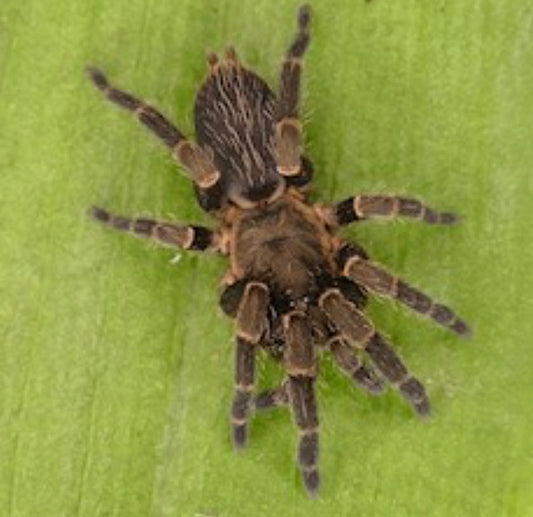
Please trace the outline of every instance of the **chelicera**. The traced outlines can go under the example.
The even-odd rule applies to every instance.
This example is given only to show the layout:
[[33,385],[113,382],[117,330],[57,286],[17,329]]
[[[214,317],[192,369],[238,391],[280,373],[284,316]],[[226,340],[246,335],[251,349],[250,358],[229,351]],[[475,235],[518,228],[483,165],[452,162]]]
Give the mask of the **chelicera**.
[[[371,261],[362,247],[338,236],[339,229],[347,224],[379,217],[408,217],[432,224],[454,224],[458,218],[452,213],[435,211],[415,199],[386,195],[358,195],[334,204],[311,203],[307,197],[314,167],[303,151],[302,127],[298,111],[302,58],[309,44],[310,8],[302,5],[298,13],[298,30],[283,60],[277,97],[261,77],[244,67],[231,47],[222,59],[210,54],[208,75],[197,94],[195,106],[196,143],[189,139],[155,108],[133,96],[112,86],[100,70],[88,68],[93,83],[111,102],[133,113],[139,121],[167,146],[191,178],[200,206],[219,220],[217,229],[119,216],[94,206],[92,216],[106,225],[174,248],[212,252],[229,257],[229,269],[224,278],[220,304],[224,312],[235,320],[235,388],[231,414],[233,443],[238,450],[247,445],[247,423],[253,411],[289,405],[300,432],[297,459],[308,495],[316,494],[319,486],[318,454],[319,442],[315,387],[319,351],[330,352],[340,369],[371,394],[383,393],[386,381],[396,388],[419,416],[426,416],[430,408],[423,384],[410,373],[385,338],[379,333],[363,310],[368,296],[374,294],[394,299],[461,336],[469,333],[468,325],[451,310]],[[281,362],[287,377],[280,387],[258,394],[254,393],[256,355],[261,347]]]

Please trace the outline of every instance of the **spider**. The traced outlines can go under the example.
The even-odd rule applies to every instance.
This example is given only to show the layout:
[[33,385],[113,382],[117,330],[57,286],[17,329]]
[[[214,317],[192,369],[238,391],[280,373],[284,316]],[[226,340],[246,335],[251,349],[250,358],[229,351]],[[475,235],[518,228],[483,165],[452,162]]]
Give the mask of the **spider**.
[[[304,4],[297,13],[297,30],[281,67],[279,92],[277,97],[261,77],[243,66],[233,48],[228,48],[222,60],[215,53],[208,56],[208,75],[196,96],[195,113],[196,143],[189,139],[160,112],[143,101],[111,85],[101,71],[90,66],[87,71],[95,86],[113,103],[130,112],[168,147],[191,178],[200,208],[216,217],[219,224],[216,230],[194,225],[118,216],[96,206],[91,209],[95,219],[115,229],[178,249],[215,252],[229,257],[229,270],[223,279],[220,306],[235,322],[235,385],[231,415],[232,437],[236,450],[247,445],[247,425],[252,412],[289,405],[299,432],[297,460],[308,496],[316,495],[320,482],[318,466],[319,434],[315,390],[318,354],[328,350],[341,370],[370,394],[382,393],[388,380],[420,416],[428,415],[430,408],[427,395],[422,383],[408,371],[401,359],[363,311],[368,297],[374,293],[397,301],[463,337],[470,333],[467,324],[445,305],[438,303],[371,260],[363,248],[338,236],[339,228],[357,221],[398,216],[420,220],[430,224],[452,225],[459,218],[453,213],[436,211],[415,199],[388,195],[356,195],[335,204],[312,203],[308,196],[314,167],[303,151],[302,126],[298,112],[302,59],[310,40],[310,7]],[[276,388],[254,395],[256,354],[261,348],[281,362],[287,378]]]

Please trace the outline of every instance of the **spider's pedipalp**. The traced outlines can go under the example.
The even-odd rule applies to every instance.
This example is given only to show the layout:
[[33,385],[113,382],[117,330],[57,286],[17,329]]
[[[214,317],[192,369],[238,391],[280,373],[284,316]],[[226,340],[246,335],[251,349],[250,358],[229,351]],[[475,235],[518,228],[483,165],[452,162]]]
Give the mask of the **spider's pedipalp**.
[[143,218],[131,218],[115,215],[99,207],[92,207],[91,212],[92,217],[100,222],[117,230],[129,233],[133,236],[153,240],[160,244],[186,250],[204,251],[209,249],[213,250],[217,250],[217,243],[214,232],[207,228],[201,226],[189,225],[179,225],[172,223]]
[[267,327],[267,312],[269,301],[269,291],[265,284],[259,282],[249,281],[244,289],[236,316],[236,325],[237,329],[235,364],[235,391],[231,417],[233,433],[233,440],[235,448],[240,449],[246,445],[247,439],[247,424],[252,398],[252,392],[255,380],[255,351],[258,344]]
[[439,212],[433,209],[416,199],[397,196],[385,195],[359,195],[345,199],[334,206],[334,211],[337,224],[343,226],[359,220],[388,217],[403,217],[417,219],[429,224],[451,225],[456,223],[460,220],[457,214],[449,212]]
[[370,366],[363,363],[357,356],[352,348],[340,337],[336,337],[331,340],[329,344],[329,348],[338,366],[353,380],[355,384],[363,388],[371,394],[376,395],[382,394],[385,389],[385,385],[382,380]]
[[338,262],[345,275],[360,285],[378,294],[395,299],[418,313],[427,315],[439,324],[462,336],[468,336],[471,331],[467,324],[448,307],[432,300],[429,296],[408,284],[404,281],[390,273],[385,269],[367,260],[355,251],[355,253],[345,253],[342,247],[338,255]]

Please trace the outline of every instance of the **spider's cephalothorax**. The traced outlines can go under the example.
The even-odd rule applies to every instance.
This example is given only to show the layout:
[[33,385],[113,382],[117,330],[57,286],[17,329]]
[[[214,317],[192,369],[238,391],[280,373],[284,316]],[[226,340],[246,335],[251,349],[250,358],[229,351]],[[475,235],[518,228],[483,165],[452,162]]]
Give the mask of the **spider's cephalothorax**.
[[[91,213],[98,220],[122,231],[180,249],[217,252],[229,256],[230,264],[220,302],[223,311],[236,320],[235,391],[231,415],[234,445],[241,449],[247,441],[247,423],[251,412],[288,404],[300,430],[298,461],[307,491],[311,496],[318,490],[318,423],[315,394],[318,350],[330,351],[339,367],[360,386],[373,394],[382,393],[385,380],[394,386],[420,416],[428,415],[429,404],[424,387],[410,372],[363,311],[368,293],[392,298],[462,336],[469,333],[468,325],[449,308],[435,301],[370,260],[364,249],[337,236],[338,228],[353,222],[378,217],[409,217],[433,224],[454,224],[455,214],[437,212],[415,199],[385,195],[358,195],[335,204],[310,204],[306,194],[314,169],[302,152],[302,128],[298,114],[299,86],[303,55],[309,43],[310,9],[304,5],[298,12],[298,30],[282,65],[278,97],[259,76],[243,67],[231,47],[220,62],[215,54],[209,56],[209,74],[197,95],[195,113],[197,143],[189,140],[154,107],[110,85],[102,72],[91,67],[88,71],[96,87],[112,102],[132,113],[166,145],[191,177],[200,206],[220,220],[218,229],[114,215],[95,206]],[[255,358],[260,346],[280,360],[288,376],[280,387],[254,395]]]

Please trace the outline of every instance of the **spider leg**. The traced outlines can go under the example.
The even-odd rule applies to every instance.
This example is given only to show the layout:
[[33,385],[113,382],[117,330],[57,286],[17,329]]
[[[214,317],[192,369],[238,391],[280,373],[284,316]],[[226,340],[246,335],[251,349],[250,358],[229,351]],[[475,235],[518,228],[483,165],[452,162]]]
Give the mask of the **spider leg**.
[[101,208],[92,206],[91,215],[98,221],[117,230],[129,233],[134,236],[154,240],[160,244],[181,249],[188,250],[204,251],[209,249],[220,251],[218,245],[215,233],[209,229],[201,226],[187,225],[181,225],[144,218],[128,218],[112,214]]
[[418,313],[425,314],[431,317],[434,321],[460,335],[468,336],[471,332],[466,322],[454,313],[449,307],[434,301],[426,294],[411,286],[401,279],[391,274],[385,269],[369,261],[358,253],[357,249],[353,248],[350,243],[340,249],[337,255],[337,262],[344,275],[350,278],[360,285],[378,294],[395,299]]
[[298,116],[298,105],[300,93],[301,62],[310,40],[309,30],[311,14],[309,6],[305,5],[298,10],[298,31],[288,50],[281,70],[276,130],[277,164],[279,173],[288,178],[309,174],[305,167],[302,168],[302,128]]
[[283,316],[283,325],[287,343],[284,359],[284,363],[289,376],[288,383],[288,394],[295,422],[300,430],[300,434],[297,457],[301,472],[303,481],[309,496],[313,496],[317,493],[320,481],[318,467],[318,450],[319,446],[318,431],[318,421],[315,392],[316,362],[312,331],[306,314],[299,311],[293,311]]
[[416,378],[410,374],[402,361],[389,344],[380,334],[376,332],[365,345],[365,350],[375,365],[400,392],[405,399],[410,403],[418,415],[423,416],[427,416],[430,411],[430,406],[425,389],[421,382]]
[[425,222],[429,224],[437,224],[450,225],[458,222],[459,218],[455,213],[447,212],[439,212],[434,210],[416,199],[387,195],[356,195],[358,196],[348,198],[336,204],[333,208],[333,216],[337,224],[342,225],[346,225],[359,220],[364,220],[379,217],[404,217],[417,219]]
[[357,347],[365,351],[378,369],[400,392],[406,400],[410,403],[418,415],[423,416],[429,414],[429,402],[423,385],[409,373],[402,361],[386,341],[375,330],[372,323],[365,314],[356,308],[354,304],[344,298],[341,292],[335,288],[331,288],[323,292],[319,300],[319,304],[341,333],[351,342],[355,343]]
[[385,386],[382,380],[370,366],[364,364],[357,356],[351,347],[339,335],[330,341],[329,348],[338,366],[359,386],[363,388],[370,393],[374,395],[378,395],[384,392]]
[[266,329],[267,323],[267,310],[269,302],[269,292],[267,286],[262,283],[250,281],[245,286],[236,315],[236,325],[237,329],[235,363],[235,390],[231,415],[234,447],[241,450],[247,443],[247,425],[252,399],[252,392],[255,381],[255,352],[258,344]]
[[278,407],[286,406],[289,404],[288,381],[285,381],[277,388],[264,391],[257,395],[254,400],[254,408],[259,411],[267,410]]
[[[332,328],[329,318],[318,306],[312,305],[308,310],[313,326],[315,341],[318,347],[327,348],[332,354],[335,361],[341,370],[352,379],[355,384],[372,394],[376,395],[382,393],[385,387],[381,379],[370,365],[365,365],[346,342],[336,329]],[[367,297],[357,284],[345,277],[334,277],[325,276],[321,282],[323,287],[336,286],[344,297],[360,310],[366,305]],[[361,247],[360,252],[364,253]]]
[[135,114],[141,123],[145,126],[169,147],[179,162],[186,168],[195,184],[200,188],[209,192],[213,191],[219,180],[220,174],[204,151],[197,145],[189,140],[169,121],[157,110],[143,101],[122,90],[117,89],[110,85],[105,75],[100,70],[88,66],[87,71],[96,88],[103,92],[107,99],[118,106]]

